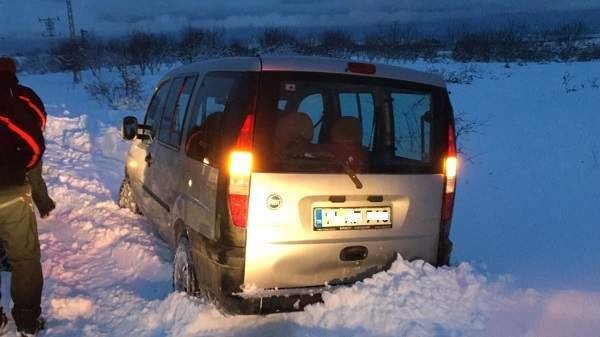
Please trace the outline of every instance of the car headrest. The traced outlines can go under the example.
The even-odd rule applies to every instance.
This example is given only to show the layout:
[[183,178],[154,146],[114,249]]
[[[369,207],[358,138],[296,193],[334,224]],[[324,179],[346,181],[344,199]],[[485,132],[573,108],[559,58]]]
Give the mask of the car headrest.
[[217,111],[207,116],[200,126],[194,126],[190,131],[185,147],[186,152],[189,156],[199,151],[198,144],[206,145],[209,139],[212,139],[217,136],[220,131],[220,125],[223,114],[223,112]]
[[205,124],[207,128],[219,127],[218,126],[218,125],[221,121],[222,115],[223,117],[223,112],[221,111],[217,111],[207,116],[203,124]]
[[334,124],[331,130],[331,142],[339,144],[352,145],[360,145],[362,142],[362,126],[360,121],[357,117],[344,116],[337,120]]
[[280,117],[275,128],[275,140],[278,147],[284,147],[288,145],[293,141],[300,141],[311,142],[313,137],[313,128],[312,121],[306,113],[300,112],[289,112]]

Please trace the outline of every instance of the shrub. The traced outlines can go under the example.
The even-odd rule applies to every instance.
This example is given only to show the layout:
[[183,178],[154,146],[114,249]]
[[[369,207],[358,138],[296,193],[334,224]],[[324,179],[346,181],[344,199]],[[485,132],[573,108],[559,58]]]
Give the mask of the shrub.
[[296,46],[298,42],[296,35],[290,30],[286,28],[271,27],[265,29],[259,34],[257,39],[260,47],[265,51],[275,51],[281,49],[288,49],[292,48]]
[[107,79],[96,73],[93,74],[94,78],[92,82],[86,84],[85,88],[88,93],[97,100],[107,104],[113,108],[138,108],[141,102],[142,86],[139,75],[132,71],[126,66],[117,66],[119,77],[115,80]]

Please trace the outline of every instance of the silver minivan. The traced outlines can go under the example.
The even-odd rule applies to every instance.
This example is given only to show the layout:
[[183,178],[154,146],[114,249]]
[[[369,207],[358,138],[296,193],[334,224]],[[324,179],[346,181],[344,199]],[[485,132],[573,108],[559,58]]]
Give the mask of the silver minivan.
[[123,120],[123,138],[134,141],[128,154],[124,179],[120,192],[120,206],[143,214],[175,251],[173,281],[174,289],[211,298],[227,311],[238,313],[261,313],[296,310],[320,300],[320,291],[326,287],[350,284],[389,267],[399,254],[406,259],[422,259],[434,265],[448,265],[452,244],[449,237],[455,187],[457,161],[453,115],[444,81],[439,76],[392,66],[326,58],[293,57],[222,58],[181,66],[159,80],[142,122],[131,116]]

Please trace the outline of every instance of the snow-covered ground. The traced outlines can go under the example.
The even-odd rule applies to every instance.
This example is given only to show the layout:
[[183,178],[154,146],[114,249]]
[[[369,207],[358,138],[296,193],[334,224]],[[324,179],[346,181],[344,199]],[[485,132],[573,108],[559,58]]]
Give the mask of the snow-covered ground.
[[[455,110],[482,125],[477,132],[462,139],[465,154],[461,170],[452,236],[456,246],[452,267],[436,269],[421,262],[397,261],[391,269],[353,286],[324,294],[324,303],[307,307],[304,312],[261,316],[224,316],[207,302],[170,292],[171,252],[153,233],[143,218],[119,209],[114,203],[123,171],[123,156],[126,146],[119,139],[118,126],[121,118],[130,112],[110,110],[89,98],[82,88],[71,85],[69,74],[22,76],[22,82],[35,88],[43,98],[50,115],[47,132],[48,147],[45,157],[45,175],[58,209],[48,218],[39,222],[45,280],[43,309],[49,321],[44,336],[433,336],[600,336],[600,152],[600,63],[513,66],[509,69],[500,64],[475,65],[476,75],[471,85],[450,85]],[[413,68],[459,71],[465,67],[459,64],[409,64]],[[9,306],[7,275],[3,275],[3,306]],[[157,77],[146,77],[145,85],[148,90]]]

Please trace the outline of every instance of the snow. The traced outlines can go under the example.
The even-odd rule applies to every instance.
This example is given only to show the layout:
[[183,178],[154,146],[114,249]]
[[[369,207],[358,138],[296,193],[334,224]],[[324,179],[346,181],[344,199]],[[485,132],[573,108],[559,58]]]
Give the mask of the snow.
[[[530,287],[582,287],[600,291],[600,268],[598,246],[600,239],[600,164],[597,157],[600,152],[600,90],[589,85],[590,81],[600,78],[600,68],[597,63],[530,65],[506,70],[501,67],[485,67],[500,78],[484,78],[469,86],[451,87],[456,108],[483,123],[479,134],[469,139],[467,150],[474,159],[464,162],[457,193],[454,234],[458,259],[480,259],[496,272],[515,274],[520,285]],[[574,78],[565,89],[562,78],[567,72]],[[571,87],[578,88],[573,92],[566,92]]]
[[56,298],[51,300],[50,303],[52,315],[58,319],[63,320],[68,320],[72,321],[78,318],[78,317],[89,318],[94,314],[94,307],[92,301],[88,299],[79,297],[73,298]]
[[[115,200],[123,173],[123,156],[128,146],[119,137],[119,120],[128,113],[141,117],[141,111],[113,111],[93,101],[80,86],[72,86],[70,74],[23,75],[22,82],[35,88],[46,103],[49,114],[44,173],[57,208],[49,218],[38,221],[45,278],[43,310],[49,322],[43,336],[372,336],[597,336],[600,329],[600,252],[597,248],[600,237],[600,115],[598,111],[600,90],[591,84],[600,77],[600,63],[530,64],[506,68],[501,64],[477,64],[472,84],[450,84],[455,110],[482,124],[479,131],[460,140],[466,151],[461,164],[452,236],[456,246],[452,267],[435,268],[420,261],[409,262],[399,258],[390,269],[349,287],[332,288],[323,295],[324,303],[309,306],[303,312],[258,316],[226,316],[204,300],[171,292],[171,251],[154,233],[144,218],[118,208]],[[466,65],[415,63],[408,67],[460,72]],[[3,305],[8,308],[8,274],[3,274]],[[143,79],[148,93],[157,77]],[[566,85],[563,79],[568,72],[570,79]]]

